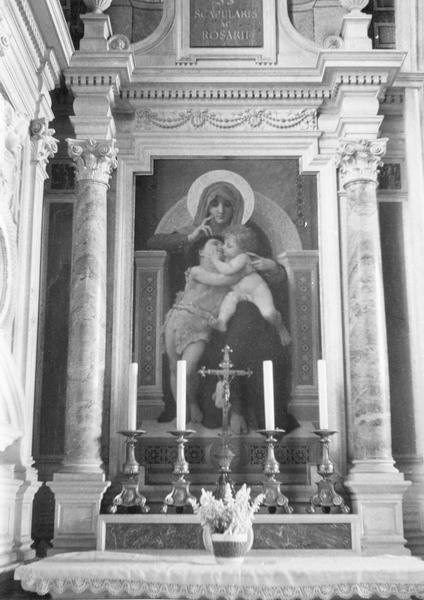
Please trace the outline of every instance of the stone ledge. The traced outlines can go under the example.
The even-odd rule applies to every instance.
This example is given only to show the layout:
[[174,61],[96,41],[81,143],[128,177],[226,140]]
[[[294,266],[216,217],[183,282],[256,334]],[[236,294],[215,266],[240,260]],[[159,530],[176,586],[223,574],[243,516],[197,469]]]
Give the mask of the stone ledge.
[[[258,514],[254,522],[254,537],[253,550],[319,550],[360,551],[358,520],[357,515],[341,515],[337,514],[323,515],[272,515]],[[168,514],[166,515],[100,515],[97,543],[97,549],[113,551],[122,550],[132,551],[157,550],[186,550],[203,549],[202,530],[196,515],[186,515]]]

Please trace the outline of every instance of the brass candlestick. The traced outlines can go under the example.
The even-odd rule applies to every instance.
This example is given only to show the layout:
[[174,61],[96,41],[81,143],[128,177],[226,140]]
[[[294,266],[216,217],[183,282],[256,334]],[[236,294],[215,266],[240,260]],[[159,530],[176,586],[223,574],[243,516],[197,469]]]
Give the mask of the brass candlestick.
[[334,472],[334,465],[330,458],[329,451],[330,437],[338,431],[324,429],[318,429],[312,432],[320,438],[320,458],[317,467],[317,473],[321,476],[322,480],[317,483],[318,491],[310,498],[310,506],[306,511],[310,513],[315,513],[317,507],[321,507],[322,512],[326,513],[330,513],[332,507],[338,508],[339,512],[350,513],[349,507],[345,504],[343,499],[340,495],[336,493],[332,479]]
[[185,458],[185,446],[188,436],[196,432],[192,430],[177,430],[168,432],[176,438],[177,446],[177,458],[174,464],[173,475],[175,475],[171,492],[165,497],[161,512],[165,514],[170,506],[175,507],[177,513],[182,513],[185,506],[192,506],[196,499],[190,492],[190,483],[186,478],[189,474],[189,465]]
[[147,499],[139,490],[139,464],[135,457],[135,446],[138,441],[147,431],[141,430],[125,430],[117,432],[126,437],[125,443],[126,445],[126,459],[123,465],[123,471],[124,477],[122,481],[122,490],[113,500],[112,504],[108,508],[108,512],[113,514],[117,512],[118,506],[122,506],[126,508],[139,508],[142,513],[147,513],[151,509],[146,505]]
[[235,377],[244,376],[249,377],[252,373],[251,369],[244,370],[238,369],[233,369],[233,364],[230,359],[230,354],[233,350],[226,344],[223,351],[223,359],[219,364],[219,369],[207,369],[203,366],[198,372],[203,377],[210,375],[216,376],[222,384],[223,392],[222,421],[221,446],[217,455],[219,467],[219,474],[214,494],[217,499],[224,498],[226,485],[229,483],[234,496],[234,487],[231,478],[231,464],[232,460],[235,456],[230,447],[230,440],[231,436],[230,425],[230,411],[231,407],[230,398],[230,384]]
[[263,491],[265,498],[263,502],[264,506],[268,507],[268,512],[275,513],[278,507],[281,507],[284,512],[289,514],[293,513],[293,509],[289,504],[288,498],[281,492],[281,483],[276,480],[276,475],[280,473],[279,464],[275,457],[274,447],[278,440],[284,434],[284,430],[280,429],[276,429],[270,430],[265,429],[257,431],[266,438],[267,450],[267,456],[264,465],[264,471],[265,479],[263,482]]

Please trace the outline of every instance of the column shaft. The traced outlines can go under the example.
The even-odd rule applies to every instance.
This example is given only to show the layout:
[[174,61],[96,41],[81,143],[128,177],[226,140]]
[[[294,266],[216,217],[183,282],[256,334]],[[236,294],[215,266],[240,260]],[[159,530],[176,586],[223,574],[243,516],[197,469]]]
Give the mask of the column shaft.
[[391,461],[391,440],[389,386],[386,332],[380,242],[376,185],[374,181],[355,181],[346,186],[348,230],[347,243],[349,323],[349,361],[351,389],[350,393],[354,460],[380,459]]
[[378,168],[385,151],[387,140],[376,140],[342,141],[339,150],[340,179],[346,195],[346,262],[348,331],[348,353],[347,360],[349,376],[349,431],[353,466],[345,483],[350,492],[353,509],[360,517],[362,552],[370,554],[388,552],[395,554],[405,554],[402,519],[402,496],[409,485],[394,466],[392,459],[388,359],[378,207],[376,192]]
[[71,285],[68,355],[65,432],[65,454],[62,472],[101,472],[100,439],[101,435],[105,357],[106,323],[107,192],[110,173],[116,165],[116,151],[113,141],[97,142],[93,140],[82,141],[68,140],[70,156],[76,161],[79,187],[73,222]]
[[104,183],[84,180],[79,183],[79,194],[74,213],[69,333],[67,381],[65,448],[64,466],[66,470],[83,469],[95,470],[100,469],[101,463],[99,440],[101,434],[105,353],[106,309],[106,251],[107,247],[106,224],[106,198],[107,188]]

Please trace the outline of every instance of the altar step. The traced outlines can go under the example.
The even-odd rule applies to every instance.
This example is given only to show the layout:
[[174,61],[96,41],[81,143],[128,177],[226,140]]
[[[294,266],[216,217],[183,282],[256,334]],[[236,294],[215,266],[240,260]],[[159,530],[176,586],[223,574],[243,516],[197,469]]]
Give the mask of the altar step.
[[[359,521],[357,515],[333,514],[257,514],[253,523],[254,533],[253,550],[332,550],[360,553],[360,543]],[[196,515],[172,514],[135,514],[107,515],[101,514],[99,518],[97,550],[138,552],[149,550],[204,550],[201,527]]]

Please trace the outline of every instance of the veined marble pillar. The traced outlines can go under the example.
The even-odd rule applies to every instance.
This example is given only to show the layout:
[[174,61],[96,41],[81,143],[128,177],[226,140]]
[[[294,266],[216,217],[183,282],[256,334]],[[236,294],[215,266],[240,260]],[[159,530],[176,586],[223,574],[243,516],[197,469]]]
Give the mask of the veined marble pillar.
[[110,174],[117,164],[114,140],[68,140],[70,156],[76,161],[79,185],[78,198],[74,209],[69,333],[65,433],[65,449],[63,467],[50,486],[55,494],[55,535],[53,543],[55,549],[88,548],[95,547],[97,518],[103,493],[110,483],[106,482],[101,462],[100,443],[102,421],[106,328],[106,262],[107,240],[107,191]]
[[341,183],[345,193],[345,203],[345,262],[347,285],[349,401],[348,413],[350,449],[353,466],[345,483],[351,494],[353,508],[361,517],[363,551],[367,553],[409,553],[404,547],[402,516],[402,496],[408,484],[394,466],[391,447],[390,403],[388,361],[378,208],[376,192],[378,167],[382,164],[381,159],[385,152],[387,139],[373,140],[341,141],[338,152]]

